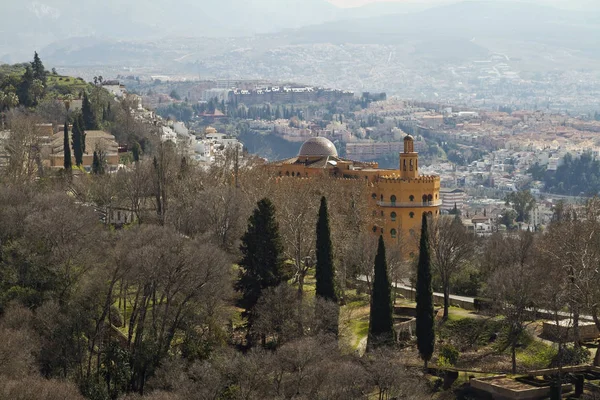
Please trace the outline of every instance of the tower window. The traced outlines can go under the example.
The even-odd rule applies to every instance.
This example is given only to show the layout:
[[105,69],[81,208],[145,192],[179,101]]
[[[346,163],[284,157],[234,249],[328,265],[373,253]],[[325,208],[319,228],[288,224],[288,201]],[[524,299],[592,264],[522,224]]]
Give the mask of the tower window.
[[397,233],[396,229],[391,229],[391,236],[392,238],[396,238],[397,234]]
[[372,195],[372,199],[376,199],[377,197],[378,196],[374,193],[372,193],[371,197]]
[[409,197],[410,202],[413,202],[414,201],[414,197],[415,196],[411,195]]
[[390,215],[391,219],[391,221],[396,221],[397,216],[396,212],[392,212]]
[[372,229],[375,234],[377,231],[377,227],[375,226],[374,225]]
[[390,199],[393,206],[394,205],[395,205],[397,199],[395,195],[392,195]]
[[410,212],[409,215],[409,216],[411,219],[414,218],[414,214],[415,216],[414,212]]
[[291,176],[294,177],[295,176],[295,172],[292,172]]

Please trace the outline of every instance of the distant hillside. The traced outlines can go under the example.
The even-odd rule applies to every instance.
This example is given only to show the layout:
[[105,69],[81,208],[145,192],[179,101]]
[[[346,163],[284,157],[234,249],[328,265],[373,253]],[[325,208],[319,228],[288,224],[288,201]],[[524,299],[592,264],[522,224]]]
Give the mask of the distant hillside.
[[[600,13],[596,11],[568,11],[521,2],[479,1],[468,1],[437,7],[416,13],[391,15],[353,20],[333,22],[302,28],[292,32],[296,43],[316,43],[320,42],[341,43],[365,43],[392,44],[408,41],[431,43],[437,41],[454,41],[466,47],[465,41],[469,41],[477,45],[490,39],[512,42],[515,46],[520,42],[532,42],[578,50],[596,56],[600,56],[600,49],[597,45],[597,38],[600,31]],[[452,47],[447,47],[445,51],[452,52]]]

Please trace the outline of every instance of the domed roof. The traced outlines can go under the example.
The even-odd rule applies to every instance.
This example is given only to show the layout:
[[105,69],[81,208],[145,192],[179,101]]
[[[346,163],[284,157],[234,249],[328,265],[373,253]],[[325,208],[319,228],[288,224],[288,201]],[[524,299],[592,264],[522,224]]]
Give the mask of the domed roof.
[[299,152],[298,157],[305,156],[311,157],[318,156],[322,157],[327,156],[333,156],[337,157],[338,155],[337,151],[334,144],[329,140],[323,137],[313,137],[304,142]]
[[405,141],[412,140],[410,141],[414,140],[414,137],[413,136],[408,134],[408,136],[407,134],[404,138]]

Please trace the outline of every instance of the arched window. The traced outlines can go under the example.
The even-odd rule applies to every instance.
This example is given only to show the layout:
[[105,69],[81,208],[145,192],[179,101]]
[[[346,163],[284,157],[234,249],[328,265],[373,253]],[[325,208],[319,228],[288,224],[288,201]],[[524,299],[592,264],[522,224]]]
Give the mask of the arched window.
[[427,201],[427,195],[423,195],[422,198],[422,202],[425,204]]
[[372,193],[371,197],[372,195],[372,199],[376,199],[377,197],[378,196],[374,193]]
[[372,229],[375,234],[377,231],[377,227],[375,226],[374,225]]
[[411,219],[414,218],[414,214],[415,216],[414,212],[410,212],[409,215],[409,216]]
[[381,217],[384,217],[384,211],[380,211],[382,212],[380,213]]
[[286,173],[286,176],[290,176],[290,174],[288,170]]
[[397,199],[395,195],[392,195],[390,199],[393,206],[394,205],[395,205]]
[[411,159],[410,162],[410,171],[413,171],[414,164],[414,160]]
[[394,238],[396,238],[397,234],[397,233],[396,229],[391,229],[390,234],[391,232],[391,237]]
[[428,216],[432,216],[433,214],[430,210],[428,213]]
[[397,216],[396,212],[392,212],[390,215],[391,219],[391,221],[396,221]]
[[427,196],[427,200],[430,202],[433,200],[433,196],[430,194]]
[[383,202],[384,200],[383,193],[380,197],[380,201]]
[[411,195],[409,197],[410,202],[413,202],[414,201],[414,197],[415,196]]
[[403,170],[406,171],[407,169],[406,160],[404,160],[403,163]]

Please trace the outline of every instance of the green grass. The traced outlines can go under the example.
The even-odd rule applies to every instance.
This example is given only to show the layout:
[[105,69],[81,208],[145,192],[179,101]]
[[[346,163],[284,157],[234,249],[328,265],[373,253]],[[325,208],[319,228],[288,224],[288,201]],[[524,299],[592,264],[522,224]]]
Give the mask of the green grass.
[[367,337],[369,328],[369,322],[368,315],[366,319],[363,318],[351,321],[350,328],[352,335],[351,345],[353,349],[356,349],[364,338]]
[[552,360],[556,355],[557,351],[554,347],[534,338],[530,338],[531,340],[527,342],[525,347],[517,350],[517,364],[529,369],[540,369],[547,368],[550,364]]
[[47,85],[47,91],[55,91],[61,93],[66,93],[68,92],[74,95],[89,87],[89,84],[82,79],[67,76],[49,75],[47,78],[46,87]]

